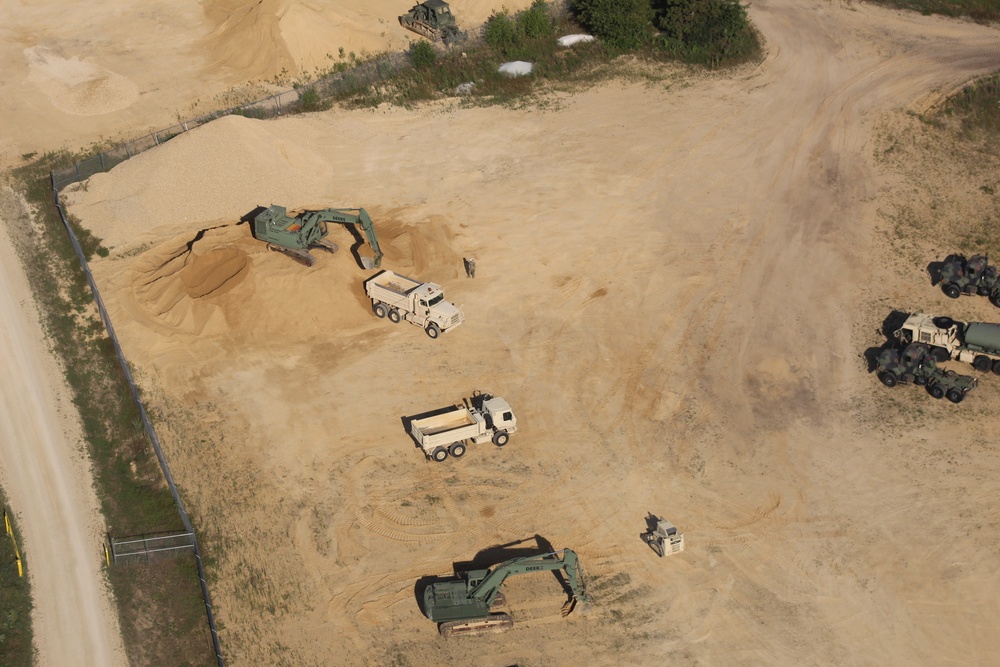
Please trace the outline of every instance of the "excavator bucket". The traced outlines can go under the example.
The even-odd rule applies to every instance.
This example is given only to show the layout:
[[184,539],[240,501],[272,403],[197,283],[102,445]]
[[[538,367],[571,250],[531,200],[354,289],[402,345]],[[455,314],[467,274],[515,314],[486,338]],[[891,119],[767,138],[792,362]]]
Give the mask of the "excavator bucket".
[[562,606],[561,612],[561,616],[565,617],[572,613],[576,606],[577,602],[576,596],[574,596]]
[[375,262],[374,258],[363,256],[362,255],[361,260],[364,269],[368,270],[372,270],[375,266]]

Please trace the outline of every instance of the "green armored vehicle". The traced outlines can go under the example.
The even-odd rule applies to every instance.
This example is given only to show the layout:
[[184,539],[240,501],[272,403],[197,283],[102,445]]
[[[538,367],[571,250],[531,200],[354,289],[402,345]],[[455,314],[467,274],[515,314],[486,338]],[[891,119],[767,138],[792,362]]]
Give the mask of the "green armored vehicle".
[[898,384],[915,384],[919,386],[925,386],[933,398],[938,399],[946,396],[952,403],[960,403],[965,397],[967,393],[977,386],[978,380],[972,377],[959,375],[953,371],[939,369],[929,346],[921,343],[911,343],[901,350],[895,349],[887,349],[882,351],[878,358],[877,374],[881,382],[888,387],[894,387]]
[[441,40],[447,45],[456,40],[460,34],[455,18],[450,9],[448,3],[443,0],[426,0],[417,4],[405,14],[397,17],[401,26],[426,37],[432,41]]
[[971,295],[988,296],[992,304],[1000,308],[1000,274],[996,266],[988,265],[988,258],[983,255],[976,255],[966,260],[962,255],[950,255],[944,262],[941,269],[941,284],[942,290],[948,297],[956,299],[963,295]]

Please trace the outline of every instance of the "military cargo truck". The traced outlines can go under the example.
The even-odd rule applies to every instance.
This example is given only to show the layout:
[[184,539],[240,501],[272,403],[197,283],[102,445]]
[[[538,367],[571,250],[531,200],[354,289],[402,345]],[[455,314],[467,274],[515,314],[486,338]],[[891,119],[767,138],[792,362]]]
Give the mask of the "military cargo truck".
[[941,268],[941,284],[942,290],[948,297],[956,299],[963,295],[974,295],[987,296],[993,305],[1000,307],[1000,273],[996,267],[989,265],[987,256],[981,255],[976,255],[968,259],[960,255],[950,255],[944,262]]
[[909,316],[900,329],[895,332],[895,337],[902,343],[922,343],[931,347],[931,353],[939,362],[951,359],[969,363],[980,372],[992,372],[1000,376],[1000,324],[975,322],[965,323],[955,321],[947,317],[939,317],[918,313]]
[[458,326],[465,320],[462,311],[445,299],[441,286],[431,283],[426,283],[386,270],[365,281],[365,290],[372,302],[372,308],[375,315],[380,318],[387,318],[394,324],[404,320],[423,328],[430,338],[438,338],[441,333],[446,333]]
[[504,447],[509,441],[510,434],[516,431],[517,423],[511,407],[505,399],[487,394],[475,392],[471,400],[447,410],[427,417],[414,419],[410,422],[410,432],[427,457],[441,463],[450,456],[457,458],[463,456],[469,444],[480,444],[492,441],[497,447]]
[[953,403],[960,403],[971,390],[977,386],[978,380],[972,377],[959,375],[953,371],[944,371],[938,367],[928,346],[920,343],[911,343],[903,349],[884,349],[878,359],[877,374],[881,382],[888,387],[894,387],[898,384],[915,384],[919,386],[925,386],[933,398],[938,399],[946,396]]

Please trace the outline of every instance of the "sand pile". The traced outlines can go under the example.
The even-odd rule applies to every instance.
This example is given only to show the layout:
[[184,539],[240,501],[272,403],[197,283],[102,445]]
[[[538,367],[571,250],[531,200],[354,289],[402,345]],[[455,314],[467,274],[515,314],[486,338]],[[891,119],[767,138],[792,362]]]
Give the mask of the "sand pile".
[[65,58],[42,45],[25,49],[23,53],[29,68],[28,80],[47,96],[55,107],[69,114],[89,116],[107,114],[130,106],[139,96],[138,87],[128,78],[76,56]]
[[235,222],[262,204],[316,201],[318,193],[329,193],[333,178],[331,166],[307,144],[289,142],[276,137],[270,131],[273,125],[236,116],[231,116],[179,136],[153,151],[142,154],[118,166],[110,172],[93,176],[86,184],[69,187],[65,197],[70,210],[87,222],[88,227],[112,249],[131,243],[140,235],[163,226],[223,219]]

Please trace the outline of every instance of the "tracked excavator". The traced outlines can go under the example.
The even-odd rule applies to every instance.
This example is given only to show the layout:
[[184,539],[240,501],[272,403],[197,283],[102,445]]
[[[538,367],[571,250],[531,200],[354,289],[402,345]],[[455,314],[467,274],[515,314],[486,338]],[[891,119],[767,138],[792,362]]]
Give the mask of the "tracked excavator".
[[253,229],[255,238],[266,243],[269,250],[281,252],[311,268],[317,259],[308,251],[312,248],[321,248],[332,254],[338,251],[338,246],[328,239],[328,222],[360,225],[375,257],[363,257],[362,262],[366,269],[379,268],[383,256],[371,218],[363,208],[353,209],[331,208],[313,211],[305,211],[296,216],[289,216],[284,206],[272,205],[254,217]]
[[508,613],[492,612],[492,608],[502,606],[506,600],[500,588],[508,577],[532,572],[564,570],[571,593],[570,599],[563,605],[562,616],[566,616],[573,611],[577,603],[590,603],[577,553],[569,549],[549,553],[512,559],[485,570],[475,570],[459,574],[459,580],[434,583],[425,588],[423,600],[424,612],[430,620],[439,623],[439,632],[443,637],[478,635],[509,630],[515,623]]

